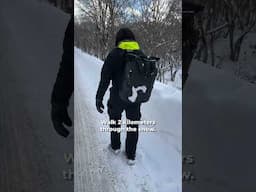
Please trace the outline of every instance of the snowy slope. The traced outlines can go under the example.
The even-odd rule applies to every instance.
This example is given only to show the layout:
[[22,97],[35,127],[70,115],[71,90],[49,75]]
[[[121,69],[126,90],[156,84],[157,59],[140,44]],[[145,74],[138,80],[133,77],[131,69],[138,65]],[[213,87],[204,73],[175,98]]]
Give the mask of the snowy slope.
[[[102,127],[101,121],[108,120],[108,116],[106,112],[100,114],[96,111],[95,104],[95,96],[100,76],[100,72],[103,62],[75,48],[75,140],[75,192],[96,192],[101,191],[108,192],[112,191],[129,192],[139,192],[143,191],[154,192],[181,192],[181,90],[156,82],[154,88],[150,102],[142,105],[142,120],[156,120],[156,132],[140,132],[137,154],[137,162],[135,166],[131,167],[127,165],[123,154],[115,156],[110,153],[107,148],[110,141],[110,137],[108,132],[101,132],[99,127]],[[107,92],[104,98],[105,112],[106,110],[106,104],[109,93]],[[122,151],[124,147],[125,132],[122,132]]]
[[[255,32],[250,32],[246,35],[242,44],[239,60],[236,62],[232,62],[230,59],[230,49],[229,38],[222,38],[218,39],[215,43],[215,64],[217,68],[221,68],[223,71],[234,74],[235,75],[242,79],[246,80],[249,82],[254,82],[256,78],[256,67],[255,63],[256,55],[256,32],[254,31]],[[239,38],[238,37],[238,33],[236,36],[235,34],[235,39]],[[211,58],[209,56],[209,64]]]
[[187,170],[193,170],[197,178],[196,182],[192,184],[186,183],[182,186],[185,192],[225,192],[229,191],[236,192],[246,191],[251,192],[256,190],[255,183],[255,168],[256,156],[254,151],[255,141],[255,124],[256,104],[255,100],[256,96],[256,86],[245,81],[239,79],[232,74],[222,70],[215,69],[208,65],[194,61],[191,68],[190,75],[183,91],[183,112],[182,116],[183,120],[182,130],[183,134],[183,152],[186,156],[191,154],[195,156],[196,162],[195,166],[186,167]]

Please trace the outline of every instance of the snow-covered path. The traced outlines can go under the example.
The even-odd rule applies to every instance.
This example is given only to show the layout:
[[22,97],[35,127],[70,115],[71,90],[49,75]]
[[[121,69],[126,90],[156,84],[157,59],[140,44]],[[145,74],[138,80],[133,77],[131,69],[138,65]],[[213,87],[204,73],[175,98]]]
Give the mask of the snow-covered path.
[[72,137],[65,140],[56,134],[50,119],[50,96],[57,73],[62,52],[62,43],[65,30],[69,17],[59,10],[45,3],[41,3],[35,0],[1,0],[0,13],[0,102],[1,109],[0,112],[0,155],[1,159],[0,164],[0,192],[51,192],[55,191],[68,192],[72,191],[73,187],[73,182],[63,180],[62,171],[70,167],[64,162],[63,153],[73,153],[73,141]]
[[[137,154],[137,164],[133,167],[127,166],[125,159],[124,154],[120,154],[117,156],[112,155],[107,148],[110,138],[109,133],[105,132],[100,132],[101,122],[108,119],[107,113],[100,114],[96,111],[95,104],[95,96],[100,76],[102,62],[94,57],[90,56],[75,48],[75,146],[75,192],[111,192],[115,191],[119,192],[139,192],[143,191],[154,192],[181,192],[181,144],[181,91],[175,88],[156,82],[150,102],[142,105],[142,120],[156,120],[156,132],[140,132]],[[104,103],[106,112],[106,103],[109,93],[106,93]],[[124,144],[125,132],[121,132],[122,142]],[[124,145],[122,145],[122,152],[124,149]]]

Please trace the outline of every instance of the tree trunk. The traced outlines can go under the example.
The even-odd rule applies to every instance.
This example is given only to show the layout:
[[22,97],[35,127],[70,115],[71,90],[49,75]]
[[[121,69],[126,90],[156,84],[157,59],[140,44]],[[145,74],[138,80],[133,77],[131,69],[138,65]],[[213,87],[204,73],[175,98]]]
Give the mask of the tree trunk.
[[234,29],[235,27],[233,22],[232,21],[229,25],[229,37],[230,51],[230,59],[233,61],[235,61],[235,57],[234,44]]
[[211,34],[210,46],[211,56],[211,65],[214,66],[215,66],[215,59],[214,44],[214,34]]

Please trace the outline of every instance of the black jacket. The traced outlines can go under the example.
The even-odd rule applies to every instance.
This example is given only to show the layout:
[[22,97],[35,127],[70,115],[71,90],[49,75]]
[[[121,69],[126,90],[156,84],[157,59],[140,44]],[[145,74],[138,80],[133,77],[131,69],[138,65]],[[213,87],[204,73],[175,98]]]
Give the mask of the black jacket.
[[125,51],[121,49],[117,48],[114,48],[109,54],[105,60],[101,72],[101,77],[96,96],[97,101],[98,100],[103,100],[103,98],[107,89],[109,86],[111,79],[112,81],[112,90],[113,92],[117,92],[119,88],[120,84],[122,78],[121,73],[124,68],[124,57]]
[[74,88],[74,17],[72,16],[69,22],[66,30],[64,39],[63,44],[63,52],[62,59],[60,63],[60,67],[58,73],[54,86],[51,97],[51,103],[66,106],[68,106],[69,102],[69,100],[73,92]]
[[[118,48],[114,48],[108,55],[103,65],[101,73],[101,77],[96,96],[97,101],[98,100],[103,100],[106,90],[107,90],[111,80],[112,80],[112,86],[111,91],[112,95],[118,96],[118,91],[122,81],[122,73],[124,68],[125,62],[125,58],[124,56],[126,52],[125,49]],[[143,54],[144,53],[140,50],[135,50],[137,51],[141,54]],[[126,42],[129,43],[129,41]]]

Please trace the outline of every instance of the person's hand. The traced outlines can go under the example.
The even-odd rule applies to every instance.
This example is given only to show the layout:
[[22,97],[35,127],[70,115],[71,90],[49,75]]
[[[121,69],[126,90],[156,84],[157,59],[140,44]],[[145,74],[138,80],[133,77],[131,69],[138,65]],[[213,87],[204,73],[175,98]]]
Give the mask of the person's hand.
[[64,125],[64,124],[70,127],[71,125],[72,127],[72,122],[68,114],[67,107],[59,104],[52,104],[51,115],[52,122],[55,129],[58,134],[64,137],[67,137],[69,135],[69,131],[68,130]]
[[96,106],[97,110],[99,113],[103,113],[104,106],[102,102],[102,100],[98,100],[97,98],[96,102]]

